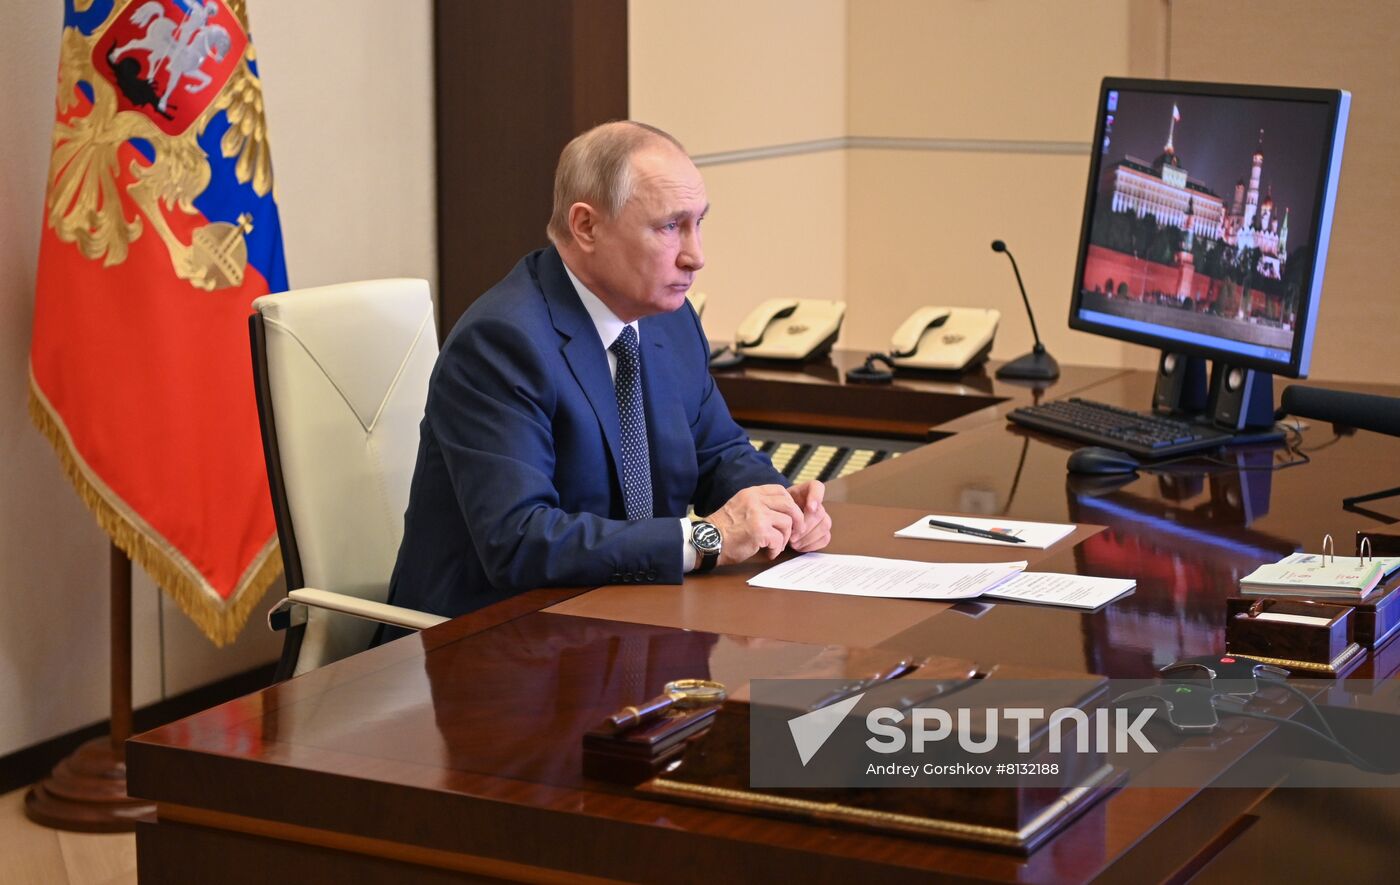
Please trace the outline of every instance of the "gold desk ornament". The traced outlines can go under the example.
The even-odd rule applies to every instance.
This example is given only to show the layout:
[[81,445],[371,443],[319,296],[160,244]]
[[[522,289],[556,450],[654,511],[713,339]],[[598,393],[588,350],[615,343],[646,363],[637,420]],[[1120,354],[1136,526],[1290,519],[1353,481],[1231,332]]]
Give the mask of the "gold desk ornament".
[[726,687],[721,683],[711,680],[691,678],[674,680],[665,685],[663,693],[639,705],[627,705],[608,719],[606,723],[616,734],[653,721],[670,708],[690,709],[722,703],[727,697]]

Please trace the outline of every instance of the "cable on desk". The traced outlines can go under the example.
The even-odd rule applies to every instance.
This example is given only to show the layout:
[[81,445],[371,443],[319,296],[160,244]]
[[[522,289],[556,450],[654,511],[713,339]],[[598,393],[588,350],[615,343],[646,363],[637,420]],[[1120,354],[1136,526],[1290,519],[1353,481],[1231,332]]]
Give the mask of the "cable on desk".
[[1200,460],[1226,467],[1239,472],[1273,472],[1311,462],[1311,458],[1302,447],[1302,432],[1296,426],[1280,422],[1274,425],[1284,431],[1286,438],[1292,438],[1292,442],[1286,444],[1285,449],[1294,456],[1291,460],[1281,463],[1273,463],[1267,466],[1240,465],[1216,456],[1194,453],[1158,462],[1143,464],[1142,469],[1149,472],[1156,467],[1188,460]]
[[1289,691],[1302,700],[1322,726],[1328,737],[1334,741],[1338,740],[1333,730],[1321,711],[1306,693],[1285,681],[1276,683]]
[[1391,774],[1393,771],[1379,767],[1357,755],[1338,740],[1306,724],[1274,715],[1247,711],[1218,708],[1219,713],[1223,715],[1239,716],[1267,721],[1304,730],[1340,752],[1347,762],[1360,770],[1371,773]]
[[1334,445],[1351,434],[1335,433],[1333,437],[1309,449],[1303,450],[1312,452],[1319,451]]

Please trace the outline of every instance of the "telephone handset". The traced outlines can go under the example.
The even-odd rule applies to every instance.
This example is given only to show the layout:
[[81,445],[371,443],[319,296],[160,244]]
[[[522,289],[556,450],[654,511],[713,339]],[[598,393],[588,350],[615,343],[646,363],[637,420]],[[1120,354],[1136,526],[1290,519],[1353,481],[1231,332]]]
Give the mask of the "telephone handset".
[[895,331],[891,346],[891,356],[895,358],[906,358],[916,354],[921,340],[926,332],[944,325],[952,312],[945,308],[926,306],[917,310]]
[[798,299],[768,299],[755,308],[743,321],[736,332],[736,345],[741,348],[755,347],[761,344],[770,325],[776,321],[791,316],[799,305]]
[[804,360],[823,355],[830,349],[839,333],[845,309],[845,302],[813,299],[778,299],[767,299],[743,320],[736,333],[736,352],[756,358],[791,360]]
[[992,309],[925,306],[915,311],[894,333],[891,344],[891,355],[896,366],[944,371],[960,371],[985,360],[991,349],[1000,316],[999,311]]

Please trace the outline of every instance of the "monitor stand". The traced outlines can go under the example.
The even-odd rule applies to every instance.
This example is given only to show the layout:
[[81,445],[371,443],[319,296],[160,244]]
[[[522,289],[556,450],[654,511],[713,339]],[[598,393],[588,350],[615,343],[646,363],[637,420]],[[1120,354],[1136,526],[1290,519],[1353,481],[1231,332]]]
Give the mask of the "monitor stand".
[[1155,414],[1186,416],[1238,434],[1239,442],[1260,442],[1282,437],[1274,428],[1273,379],[1271,374],[1217,362],[1208,373],[1206,358],[1164,351],[1160,357],[1152,406]]

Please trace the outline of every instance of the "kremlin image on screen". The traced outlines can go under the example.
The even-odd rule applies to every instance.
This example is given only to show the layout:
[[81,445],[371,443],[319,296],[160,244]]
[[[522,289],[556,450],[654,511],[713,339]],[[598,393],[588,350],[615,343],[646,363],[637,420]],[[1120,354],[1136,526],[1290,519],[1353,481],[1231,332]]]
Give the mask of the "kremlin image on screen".
[[1189,95],[1108,91],[1101,162],[1081,282],[1080,309],[1286,352],[1292,347],[1301,299],[1307,298],[1319,172],[1326,147],[1326,108],[1291,102],[1243,98],[1229,101]]

